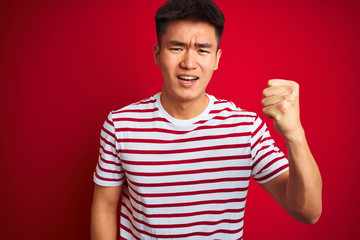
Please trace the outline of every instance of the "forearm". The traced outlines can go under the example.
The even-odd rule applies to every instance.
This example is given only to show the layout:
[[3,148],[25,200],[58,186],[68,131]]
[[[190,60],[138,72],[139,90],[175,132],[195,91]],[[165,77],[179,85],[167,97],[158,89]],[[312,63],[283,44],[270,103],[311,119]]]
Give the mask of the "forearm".
[[91,240],[114,240],[116,239],[117,231],[117,216],[116,211],[101,211],[93,207],[91,213]]
[[287,148],[289,163],[289,177],[286,189],[286,203],[288,212],[298,221],[309,223],[311,224],[316,222],[321,215],[322,207],[322,182],[320,172],[308,146],[303,129],[300,129],[298,133],[290,138],[285,138]]

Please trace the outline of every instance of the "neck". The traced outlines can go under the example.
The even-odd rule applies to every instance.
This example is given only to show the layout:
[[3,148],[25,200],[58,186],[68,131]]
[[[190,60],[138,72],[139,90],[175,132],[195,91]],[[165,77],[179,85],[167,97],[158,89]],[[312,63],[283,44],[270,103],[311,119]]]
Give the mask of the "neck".
[[160,100],[162,105],[166,112],[174,118],[182,120],[190,119],[195,117],[199,115],[205,110],[209,103],[209,98],[205,94],[201,97],[198,99],[189,101],[185,101],[171,100],[173,99],[167,97],[165,94],[161,94]]

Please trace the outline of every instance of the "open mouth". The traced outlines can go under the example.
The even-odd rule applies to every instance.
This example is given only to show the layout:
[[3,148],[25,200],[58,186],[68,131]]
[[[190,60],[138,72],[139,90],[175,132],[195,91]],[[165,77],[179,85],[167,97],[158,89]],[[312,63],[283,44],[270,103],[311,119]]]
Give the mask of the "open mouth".
[[180,75],[176,77],[183,83],[188,84],[189,84],[194,82],[199,79],[199,77],[191,76],[184,76]]

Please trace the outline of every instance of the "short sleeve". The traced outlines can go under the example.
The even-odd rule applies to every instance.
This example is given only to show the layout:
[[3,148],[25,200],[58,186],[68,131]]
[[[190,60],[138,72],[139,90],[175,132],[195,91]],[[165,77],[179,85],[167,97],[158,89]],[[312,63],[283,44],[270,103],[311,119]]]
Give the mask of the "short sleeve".
[[257,116],[253,125],[251,139],[251,145],[252,167],[252,176],[259,184],[263,184],[275,178],[284,172],[288,170],[288,161],[282,151],[278,149],[275,145],[274,141],[270,135],[265,123]]
[[122,168],[118,149],[117,151],[116,133],[114,125],[112,118],[112,113],[110,113],[104,123],[100,135],[100,143],[99,156],[96,168],[94,172],[93,178],[95,183],[102,186],[118,186],[122,184],[125,179],[125,175]]

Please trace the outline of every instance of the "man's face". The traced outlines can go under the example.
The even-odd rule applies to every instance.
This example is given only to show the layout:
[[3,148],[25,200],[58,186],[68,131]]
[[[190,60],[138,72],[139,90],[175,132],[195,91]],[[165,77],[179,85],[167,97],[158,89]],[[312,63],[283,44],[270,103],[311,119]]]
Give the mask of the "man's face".
[[222,50],[217,50],[218,43],[215,32],[215,28],[210,24],[203,22],[197,22],[186,20],[180,20],[168,23],[166,32],[161,39],[161,48],[158,44],[154,46],[155,63],[160,66],[163,78],[163,86],[162,93],[166,99],[173,101],[187,102],[201,99],[205,97],[205,90],[212,76],[213,71],[217,69]]

